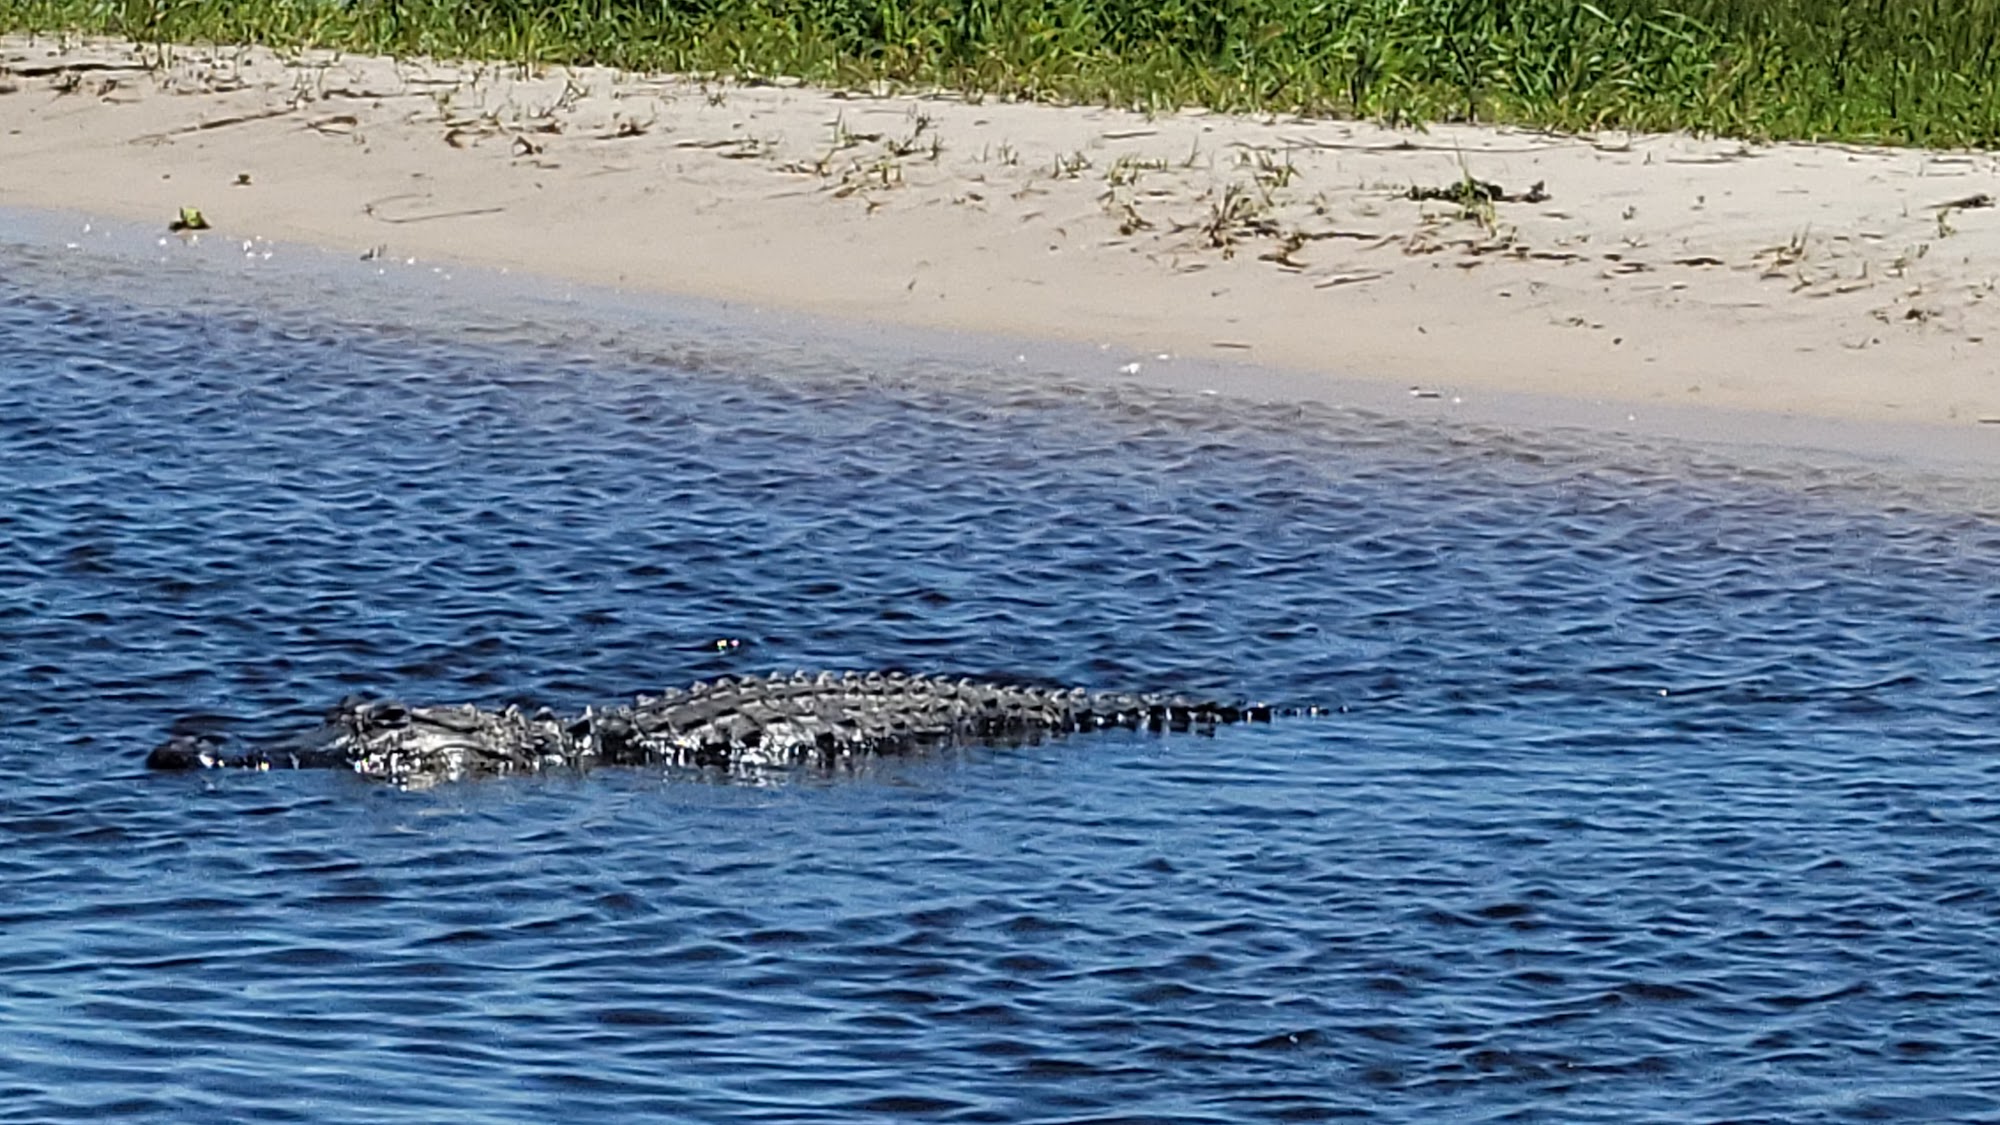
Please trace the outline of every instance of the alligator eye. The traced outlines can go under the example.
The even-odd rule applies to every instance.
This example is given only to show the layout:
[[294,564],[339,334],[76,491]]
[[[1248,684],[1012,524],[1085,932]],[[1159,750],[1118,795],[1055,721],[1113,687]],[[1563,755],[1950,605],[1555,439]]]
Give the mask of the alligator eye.
[[383,702],[370,706],[366,711],[366,717],[371,721],[380,725],[400,727],[408,724],[411,716],[408,708],[400,703],[392,702]]

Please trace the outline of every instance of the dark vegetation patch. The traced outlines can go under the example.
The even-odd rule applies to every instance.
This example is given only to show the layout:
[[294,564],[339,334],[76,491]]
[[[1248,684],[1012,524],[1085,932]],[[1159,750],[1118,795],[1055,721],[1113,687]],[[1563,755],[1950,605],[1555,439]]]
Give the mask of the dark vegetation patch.
[[1161,108],[1192,105],[1371,118],[1406,124],[1440,121],[1512,122],[1564,129],[1680,129],[1745,137],[1981,146],[2000,144],[2000,0],[1654,0],[877,0],[221,0],[0,0],[0,28],[113,33],[146,42],[254,42],[392,54],[578,64],[854,85],[878,80],[991,95]]

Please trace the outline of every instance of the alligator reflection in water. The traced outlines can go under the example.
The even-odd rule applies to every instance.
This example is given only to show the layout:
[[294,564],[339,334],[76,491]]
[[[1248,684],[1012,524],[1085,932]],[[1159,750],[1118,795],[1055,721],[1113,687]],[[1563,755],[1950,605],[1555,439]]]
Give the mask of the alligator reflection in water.
[[150,753],[148,766],[158,769],[241,768],[339,768],[401,784],[426,784],[463,777],[617,765],[666,764],[697,767],[829,766],[853,759],[952,745],[1015,743],[1109,728],[1207,731],[1219,724],[1270,719],[1270,706],[1229,704],[1149,694],[1108,693],[887,673],[798,675],[722,679],[635,700],[635,704],[564,717],[546,711],[484,710],[473,706],[419,707],[349,698],[337,706],[320,728],[290,739],[238,753],[213,734],[179,734]]

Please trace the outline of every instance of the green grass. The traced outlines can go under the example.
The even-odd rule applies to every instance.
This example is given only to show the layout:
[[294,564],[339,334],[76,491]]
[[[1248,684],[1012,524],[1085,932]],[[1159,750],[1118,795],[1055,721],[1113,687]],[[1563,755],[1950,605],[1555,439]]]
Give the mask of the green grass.
[[1992,147],[2000,143],[2000,0],[1668,0],[887,0],[471,0],[0,0],[0,27],[16,30],[80,30],[158,42],[255,42],[382,53],[804,78],[839,85],[879,79],[979,93],[1160,108],[1189,105],[1364,117],[1404,123],[1470,119],[1572,129],[1679,129],[1744,137]]

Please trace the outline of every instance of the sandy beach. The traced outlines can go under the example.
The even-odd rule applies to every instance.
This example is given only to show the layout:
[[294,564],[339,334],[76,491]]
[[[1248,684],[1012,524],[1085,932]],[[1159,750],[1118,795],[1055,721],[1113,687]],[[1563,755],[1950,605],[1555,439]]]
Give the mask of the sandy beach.
[[1988,428],[2000,438],[2000,155],[1745,142],[1673,136],[1567,136],[1461,125],[1400,132],[1352,122],[1133,112],[621,74],[348,57],[0,38],[0,206],[74,210],[161,225],[195,207],[219,237],[299,241],[351,253],[502,268],[624,288],[743,302],[868,323],[987,332],[1156,354],[1236,361],[1441,393],[1521,392],[1613,403],[1719,407],[1822,418]]

